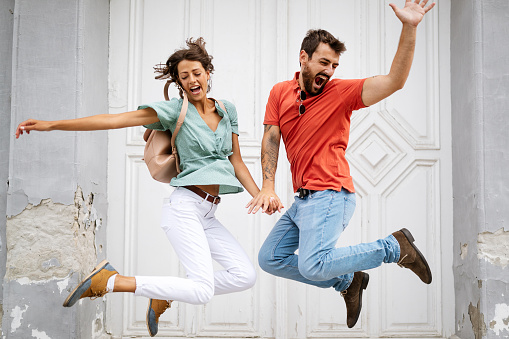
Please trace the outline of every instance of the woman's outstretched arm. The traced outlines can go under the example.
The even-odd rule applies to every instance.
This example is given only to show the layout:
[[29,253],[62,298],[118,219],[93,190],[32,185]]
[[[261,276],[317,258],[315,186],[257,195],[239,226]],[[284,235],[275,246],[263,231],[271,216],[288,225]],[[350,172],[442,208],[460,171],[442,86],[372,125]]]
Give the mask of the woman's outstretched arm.
[[32,131],[50,131],[54,130],[73,131],[89,131],[114,129],[151,124],[159,121],[157,114],[152,108],[143,109],[119,114],[103,114],[74,119],[51,121],[46,121],[31,119],[25,121],[19,124],[16,130],[16,139],[25,132],[28,134]]

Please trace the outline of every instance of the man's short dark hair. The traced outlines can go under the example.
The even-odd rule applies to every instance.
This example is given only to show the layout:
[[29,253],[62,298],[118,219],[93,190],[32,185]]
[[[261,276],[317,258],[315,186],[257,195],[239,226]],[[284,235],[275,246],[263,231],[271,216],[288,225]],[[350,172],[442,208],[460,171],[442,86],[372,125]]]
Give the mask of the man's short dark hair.
[[313,54],[320,43],[324,43],[329,45],[339,56],[346,50],[344,43],[340,41],[330,33],[328,31],[320,29],[315,30],[311,29],[307,33],[301,44],[301,50],[303,50],[307,53],[309,58],[311,59]]

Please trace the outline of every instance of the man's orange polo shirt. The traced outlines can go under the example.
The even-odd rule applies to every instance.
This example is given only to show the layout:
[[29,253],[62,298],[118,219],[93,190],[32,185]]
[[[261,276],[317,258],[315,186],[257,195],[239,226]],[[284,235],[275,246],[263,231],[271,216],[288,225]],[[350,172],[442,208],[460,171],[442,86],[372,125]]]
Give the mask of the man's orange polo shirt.
[[328,82],[320,95],[307,97],[302,103],[305,107],[305,113],[299,117],[299,106],[301,102],[299,97],[300,89],[298,82],[299,72],[297,72],[294,79],[276,84],[271,90],[266,109],[264,124],[279,126],[286,149],[288,159],[291,165],[294,192],[300,187],[312,190],[323,190],[330,189],[339,191],[343,188],[354,193],[354,187],[345,153],[348,143],[350,128],[350,119],[352,111],[366,107],[362,102],[361,96],[364,79],[347,80],[333,79]]

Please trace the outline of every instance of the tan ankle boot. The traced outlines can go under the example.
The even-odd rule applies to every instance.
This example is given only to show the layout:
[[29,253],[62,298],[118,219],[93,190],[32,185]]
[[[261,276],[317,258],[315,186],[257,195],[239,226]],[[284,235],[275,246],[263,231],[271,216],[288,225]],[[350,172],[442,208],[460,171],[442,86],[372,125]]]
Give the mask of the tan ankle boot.
[[395,232],[392,234],[396,239],[400,246],[400,258],[397,264],[401,267],[410,269],[413,272],[426,284],[430,284],[432,280],[432,275],[428,264],[422,253],[419,250],[414,244],[414,239],[411,233],[405,227],[399,231]]
[[93,299],[104,296],[107,292],[107,283],[109,278],[118,272],[111,266],[107,260],[103,260],[100,264],[98,264],[88,276],[80,282],[80,283],[69,295],[66,299],[63,304],[64,307],[69,307],[74,305],[79,299],[89,297]]
[[154,299],[150,299],[147,310],[146,316],[146,320],[147,328],[151,337],[155,336],[158,331],[158,327],[159,317],[164,313],[166,309],[171,307],[172,301]]
[[354,277],[350,285],[346,290],[341,292],[346,304],[347,312],[347,325],[350,329],[356,324],[360,315],[361,310],[362,306],[362,294],[363,290],[367,287],[369,280],[369,274],[362,272],[355,272]]

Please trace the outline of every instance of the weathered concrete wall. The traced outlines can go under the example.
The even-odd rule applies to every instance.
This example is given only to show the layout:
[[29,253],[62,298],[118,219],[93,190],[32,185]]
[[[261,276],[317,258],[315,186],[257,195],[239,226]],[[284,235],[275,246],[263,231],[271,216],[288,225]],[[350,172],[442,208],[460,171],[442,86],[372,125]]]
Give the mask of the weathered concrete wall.
[[509,223],[509,177],[506,172],[509,167],[509,111],[509,41],[507,37],[509,30],[509,2],[502,0],[481,1],[477,0],[453,0],[451,8],[451,62],[452,96],[454,220],[454,267],[456,298],[456,317],[457,335],[461,338],[494,338],[509,337]]
[[[71,308],[63,308],[62,304],[68,294],[105,254],[107,200],[106,196],[107,132],[33,132],[28,136],[24,135],[18,140],[11,139],[9,153],[9,184],[7,198],[7,262],[4,280],[2,335],[8,338],[98,338],[104,336],[104,299],[83,301]],[[41,1],[15,0],[13,17],[14,23],[11,35],[12,53],[8,58],[12,59],[12,98],[8,114],[13,126],[28,118],[51,120],[68,119],[107,112],[109,2],[100,0],[45,0]],[[10,127],[8,136],[14,132]]]
[[[9,146],[12,133],[10,133],[11,128],[10,123],[11,122],[10,111],[11,102],[10,98],[11,94],[12,46],[14,0],[0,2],[0,102],[0,279],[5,275],[5,268],[7,252],[6,247],[6,218],[7,192],[9,168]],[[0,280],[0,318],[3,314],[3,287]]]

